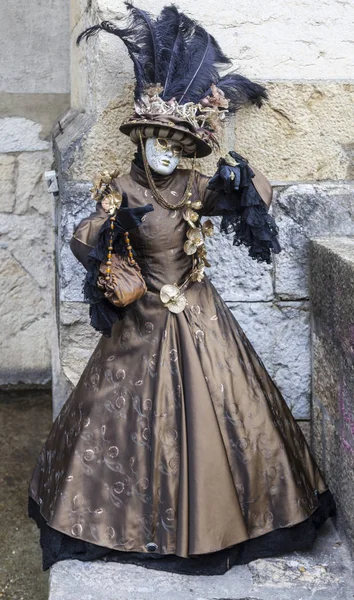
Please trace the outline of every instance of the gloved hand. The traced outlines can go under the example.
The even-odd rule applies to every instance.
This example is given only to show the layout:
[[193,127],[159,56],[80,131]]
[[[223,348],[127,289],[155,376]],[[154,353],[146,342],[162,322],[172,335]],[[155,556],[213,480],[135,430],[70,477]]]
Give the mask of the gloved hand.
[[147,204],[147,205],[134,208],[129,208],[128,203],[128,197],[125,191],[122,195],[122,201],[121,205],[116,214],[116,223],[118,227],[120,227],[125,231],[129,231],[134,228],[139,226],[147,213],[153,211],[154,209],[152,204]]
[[217,191],[222,191],[226,194],[231,194],[235,191],[248,186],[254,174],[252,170],[249,166],[246,159],[234,151],[230,151],[226,157],[218,159],[218,169],[215,175],[209,180],[208,187],[209,189]]

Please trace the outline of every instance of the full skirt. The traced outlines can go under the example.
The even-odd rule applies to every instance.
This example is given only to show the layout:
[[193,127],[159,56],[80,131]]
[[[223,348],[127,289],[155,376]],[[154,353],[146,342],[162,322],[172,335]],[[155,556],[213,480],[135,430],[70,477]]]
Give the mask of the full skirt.
[[45,568],[64,558],[119,560],[151,567],[191,573],[221,573],[237,563],[307,547],[313,542],[316,530],[334,510],[333,500],[300,429],[277,387],[244,332],[207,278],[201,283],[193,283],[187,291],[188,306],[181,314],[172,314],[161,304],[158,294],[150,292],[129,308],[123,320],[114,325],[111,338],[102,337],[91,357],[77,385],[56,420],[36,464],[30,485],[30,513],[41,528]]

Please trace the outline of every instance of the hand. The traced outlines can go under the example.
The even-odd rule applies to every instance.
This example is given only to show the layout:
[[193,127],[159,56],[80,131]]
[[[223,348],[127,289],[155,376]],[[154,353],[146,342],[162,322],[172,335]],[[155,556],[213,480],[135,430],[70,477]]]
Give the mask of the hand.
[[122,203],[120,208],[117,212],[117,216],[116,221],[126,232],[140,225],[146,214],[154,210],[153,205],[149,204],[141,206],[134,208],[129,208],[128,203],[128,195],[124,192],[122,196]]
[[217,191],[222,191],[228,195],[240,189],[249,185],[250,180],[254,174],[247,162],[242,156],[231,150],[226,157],[219,160],[218,165],[218,170],[214,176],[209,181],[208,188]]

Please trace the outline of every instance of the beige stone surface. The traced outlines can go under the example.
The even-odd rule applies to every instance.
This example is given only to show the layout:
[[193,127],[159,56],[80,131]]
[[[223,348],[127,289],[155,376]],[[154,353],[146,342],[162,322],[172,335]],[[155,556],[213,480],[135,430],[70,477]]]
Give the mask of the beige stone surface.
[[15,203],[15,172],[16,160],[14,156],[5,154],[0,154],[0,180],[1,184],[0,191],[0,212],[11,213],[14,207]]
[[53,92],[58,94],[69,92],[69,0],[50,0],[50,2],[38,2],[38,0],[16,0],[16,2],[1,2],[0,37],[2,41],[2,59],[0,65],[0,90],[8,92],[33,93]]
[[53,199],[47,192],[43,171],[51,167],[52,157],[50,151],[0,155],[0,185],[1,193],[0,216],[1,257],[0,316],[2,324],[2,332],[0,338],[0,359],[1,369],[0,384],[37,383],[49,383],[51,376],[51,354],[50,350],[54,293],[53,267]]
[[21,117],[5,117],[0,120],[0,153],[6,153],[30,151],[45,150],[50,148],[50,142],[40,139],[41,129],[41,125],[29,119]]
[[269,101],[262,110],[247,107],[241,111],[236,121],[236,146],[240,153],[248,157],[251,163],[259,166],[271,180],[295,181],[330,180],[352,179],[354,175],[353,141],[354,135],[354,83],[335,82],[301,83],[283,81],[268,84],[269,90]]
[[[323,3],[301,0],[291,3],[281,0],[270,0],[264,3],[253,0],[237,4],[237,11],[229,3],[206,0],[192,3],[188,0],[179,0],[179,8],[198,20],[210,30],[233,61],[233,66],[243,75],[261,80],[283,79],[290,80],[346,80],[352,76],[352,31],[354,20],[354,3],[339,0]],[[123,84],[132,73],[132,67],[122,43],[114,35],[99,34],[98,41],[91,40],[72,56],[72,88],[74,105],[101,112],[106,105],[117,96]],[[71,5],[71,25],[74,37],[84,28],[106,19],[119,19],[127,13],[122,0],[72,0]],[[145,0],[139,5],[156,15],[165,4],[165,0]],[[90,68],[90,79],[77,67],[85,65]]]
[[1,322],[0,353],[1,372],[0,377],[0,385],[24,383],[48,383],[51,377],[50,362],[50,350],[49,335],[51,324],[51,310],[50,295],[38,285],[36,280],[13,254],[10,249],[0,248],[0,277],[2,283],[0,287],[0,318]]
[[[354,84],[350,78],[350,23],[354,21],[354,6],[335,0],[322,9],[316,4],[301,0],[292,5],[274,0],[263,5],[256,5],[255,1],[238,6],[237,14],[229,11],[229,6],[207,0],[193,5],[193,15],[211,30],[242,74],[265,82],[269,90],[269,103],[261,110],[251,107],[242,109],[235,118],[227,120],[225,148],[236,148],[274,181],[305,181],[353,178]],[[72,9],[72,103],[74,107],[97,113],[98,119],[83,145],[82,153],[74,172],[75,178],[89,178],[100,165],[112,166],[116,164],[122,169],[126,169],[132,156],[133,148],[128,139],[118,133],[119,123],[131,112],[133,70],[124,45],[116,37],[102,32],[77,49],[74,43],[76,36],[86,27],[103,19],[119,19],[126,13],[123,3],[115,0],[92,0],[90,12],[81,0],[76,0]],[[146,0],[143,8],[156,14],[164,4],[163,0]],[[214,173],[217,156],[200,162],[204,173]],[[187,0],[182,0],[178,7],[189,12],[191,8]],[[334,18],[330,35],[326,24],[333,12]]]
[[16,188],[16,199],[15,214],[24,214],[29,209],[35,209],[40,215],[48,215],[52,210],[53,197],[48,193],[44,176],[44,172],[51,169],[53,158],[51,152],[34,152],[29,153],[23,153],[18,156],[18,172]]
[[[354,84],[336,83],[315,83],[274,82],[269,84],[270,101],[260,110],[253,107],[243,108],[235,118],[228,118],[221,137],[221,151],[196,163],[201,172],[212,175],[215,171],[218,157],[233,147],[260,169],[274,182],[353,179],[354,163],[352,148],[354,133]],[[74,162],[72,174],[75,179],[89,180],[100,168],[118,166],[122,173],[127,171],[135,148],[128,137],[119,132],[120,123],[133,111],[132,85],[127,85],[124,92],[111,101],[97,117],[97,121],[84,139]]]

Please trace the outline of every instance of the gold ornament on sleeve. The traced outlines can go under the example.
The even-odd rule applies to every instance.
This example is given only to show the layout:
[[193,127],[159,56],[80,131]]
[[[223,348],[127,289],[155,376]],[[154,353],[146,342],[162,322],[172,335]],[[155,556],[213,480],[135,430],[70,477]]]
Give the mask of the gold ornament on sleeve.
[[120,175],[117,169],[111,172],[105,170],[96,175],[93,181],[93,186],[90,191],[92,199],[100,203],[106,212],[112,215],[120,208],[122,201],[122,197],[120,193],[112,189],[112,180]]

